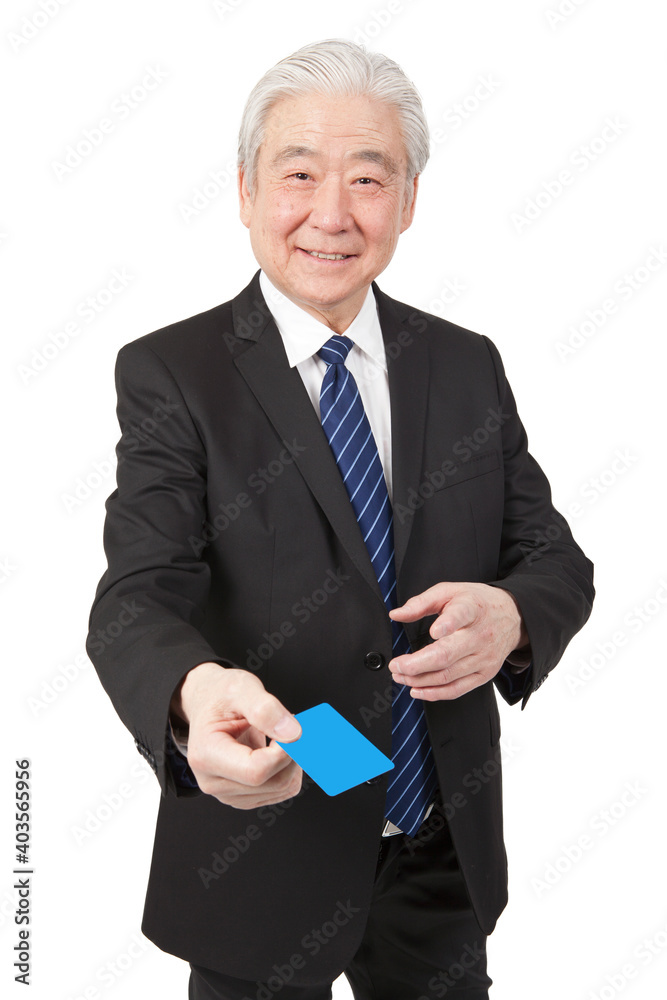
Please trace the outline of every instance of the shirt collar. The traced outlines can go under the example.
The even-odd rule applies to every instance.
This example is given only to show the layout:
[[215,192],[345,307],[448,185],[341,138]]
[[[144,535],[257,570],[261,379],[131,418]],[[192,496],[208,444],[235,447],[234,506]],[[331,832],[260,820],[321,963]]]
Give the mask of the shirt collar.
[[[283,341],[290,367],[294,367],[317,353],[333,334],[330,328],[295,304],[276,288],[262,270],[260,276],[260,288],[275,321]],[[360,310],[344,334],[386,372],[387,368],[382,332],[378,316],[376,300],[370,285]]]

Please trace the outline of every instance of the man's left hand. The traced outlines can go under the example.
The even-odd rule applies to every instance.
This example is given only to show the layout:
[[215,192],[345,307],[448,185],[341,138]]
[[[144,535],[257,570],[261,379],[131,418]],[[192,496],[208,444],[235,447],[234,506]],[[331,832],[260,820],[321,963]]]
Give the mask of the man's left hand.
[[491,680],[500,670],[509,654],[528,645],[528,638],[517,603],[508,591],[478,583],[456,583],[442,582],[411,598],[402,606],[390,612],[390,617],[398,622],[412,622],[434,613],[438,615],[429,631],[434,642],[415,652],[396,657],[388,664],[396,682],[410,686],[410,695],[429,701],[454,699]]

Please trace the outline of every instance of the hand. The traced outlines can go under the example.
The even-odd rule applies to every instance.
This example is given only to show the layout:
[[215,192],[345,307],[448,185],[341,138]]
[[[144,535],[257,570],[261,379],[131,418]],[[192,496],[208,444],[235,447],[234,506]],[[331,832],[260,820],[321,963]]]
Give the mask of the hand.
[[[227,805],[246,810],[284,801],[298,794],[301,788],[303,771],[274,741],[291,742],[301,737],[301,726],[274,695],[269,694],[256,676],[242,669],[226,668],[208,661],[190,670],[172,697],[170,712],[189,724],[187,759],[200,789]],[[266,736],[273,738],[267,747]]]
[[501,668],[506,658],[512,651],[528,644],[528,637],[515,599],[505,590],[478,583],[440,583],[413,597],[401,607],[390,612],[390,617],[399,622],[411,622],[433,613],[438,614],[429,631],[434,642],[413,653],[399,656],[390,661],[389,668],[396,682],[411,686],[410,696],[430,701],[454,699],[491,680]]

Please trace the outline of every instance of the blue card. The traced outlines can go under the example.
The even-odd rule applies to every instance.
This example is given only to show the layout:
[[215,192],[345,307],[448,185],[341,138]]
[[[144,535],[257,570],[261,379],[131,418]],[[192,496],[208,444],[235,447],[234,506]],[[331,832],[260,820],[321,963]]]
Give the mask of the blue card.
[[328,703],[323,703],[295,715],[302,728],[302,736],[294,742],[275,742],[330,796],[334,796],[367,780],[394,768],[394,763]]

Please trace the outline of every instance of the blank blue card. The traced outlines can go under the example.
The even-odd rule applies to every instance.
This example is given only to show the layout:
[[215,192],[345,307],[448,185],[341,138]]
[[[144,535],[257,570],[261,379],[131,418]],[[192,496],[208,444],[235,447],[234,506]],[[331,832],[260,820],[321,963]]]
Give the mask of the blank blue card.
[[323,703],[295,715],[302,728],[302,735],[296,742],[275,742],[330,796],[334,796],[393,768],[394,763],[328,703]]

